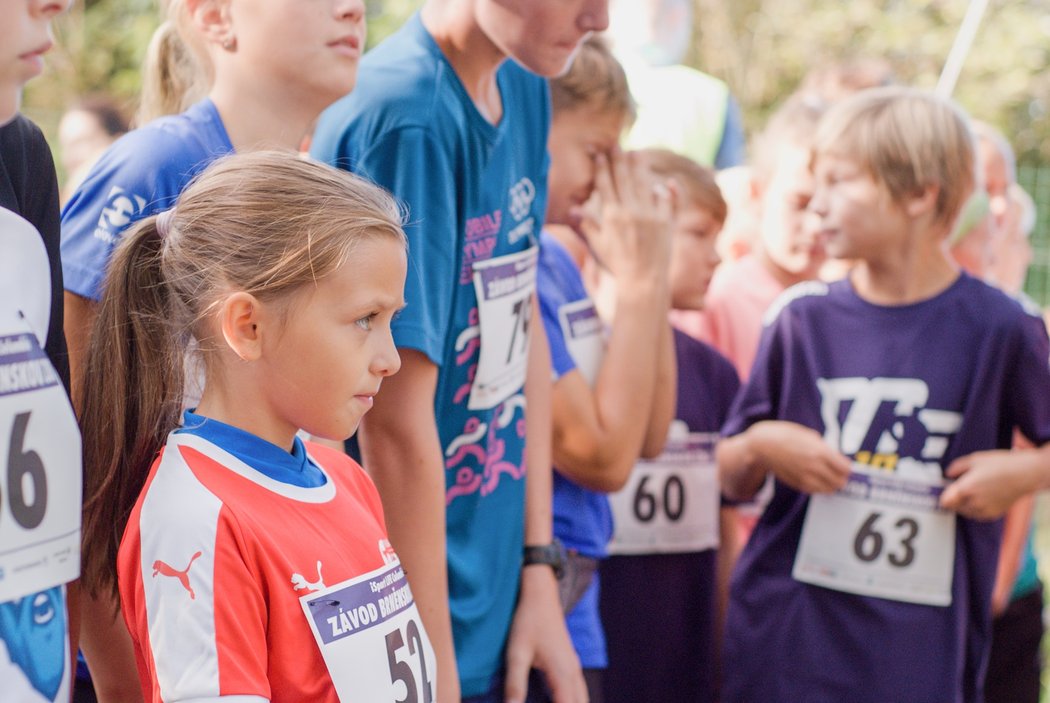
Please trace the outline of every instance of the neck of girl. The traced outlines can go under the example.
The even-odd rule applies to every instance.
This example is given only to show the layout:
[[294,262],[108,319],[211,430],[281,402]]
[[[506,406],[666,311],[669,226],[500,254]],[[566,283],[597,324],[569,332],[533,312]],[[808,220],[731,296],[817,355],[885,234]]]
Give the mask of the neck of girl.
[[480,28],[474,15],[473,0],[445,0],[440,2],[432,0],[422,8],[421,17],[423,24],[447,59],[481,115],[492,124],[498,124],[502,117],[503,107],[497,81],[497,71],[507,57]]
[[249,87],[241,82],[217,80],[208,95],[216,106],[235,152],[243,152],[264,149],[288,149],[297,151],[311,126],[325,106],[316,104],[316,98],[296,95],[285,88],[281,91],[267,91],[265,86],[259,84]]
[[869,302],[889,306],[907,305],[930,299],[943,292],[955,282],[959,275],[959,268],[951,259],[943,236],[930,232],[923,236],[909,237],[901,248],[886,248],[879,257],[858,260],[850,275],[851,282],[858,295]]

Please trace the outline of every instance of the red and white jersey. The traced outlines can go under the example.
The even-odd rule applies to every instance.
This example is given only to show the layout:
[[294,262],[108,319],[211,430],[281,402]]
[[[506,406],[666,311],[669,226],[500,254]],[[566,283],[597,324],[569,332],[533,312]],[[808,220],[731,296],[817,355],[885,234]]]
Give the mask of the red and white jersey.
[[[119,550],[118,569],[121,605],[135,644],[139,671],[147,701],[202,701],[231,697],[238,701],[335,701],[373,703],[372,695],[346,695],[347,688],[332,682],[344,676],[338,669],[356,670],[361,661],[338,662],[330,674],[316,624],[309,620],[311,594],[327,595],[324,606],[339,605],[330,592],[346,584],[379,592],[364,576],[384,575],[387,583],[405,578],[387,538],[380,500],[372,482],[358,465],[343,454],[318,445],[307,445],[310,457],[329,479],[323,486],[308,489],[275,481],[200,436],[174,431],[150,471],[146,485],[132,513]],[[416,614],[406,582],[402,581],[397,606]],[[352,628],[346,615],[331,628],[339,636],[347,636]],[[380,670],[384,680],[390,688],[391,674]],[[422,684],[430,687],[424,664]],[[384,616],[394,600],[387,598]]]

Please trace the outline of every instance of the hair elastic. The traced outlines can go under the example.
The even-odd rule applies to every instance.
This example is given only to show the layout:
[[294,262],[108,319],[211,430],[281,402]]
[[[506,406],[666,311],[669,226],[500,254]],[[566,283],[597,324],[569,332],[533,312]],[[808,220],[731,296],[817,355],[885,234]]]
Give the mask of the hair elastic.
[[156,229],[161,239],[165,239],[168,237],[175,212],[175,208],[173,207],[158,214],[156,221]]

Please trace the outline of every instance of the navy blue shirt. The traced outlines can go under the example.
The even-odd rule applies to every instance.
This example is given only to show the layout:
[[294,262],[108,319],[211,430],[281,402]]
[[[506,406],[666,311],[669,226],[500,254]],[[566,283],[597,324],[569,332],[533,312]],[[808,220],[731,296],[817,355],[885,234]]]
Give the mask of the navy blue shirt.
[[[1014,426],[1038,446],[1050,440],[1050,345],[1041,319],[1026,312],[1018,302],[964,273],[948,289],[930,299],[906,306],[878,306],[858,297],[848,279],[830,284],[811,282],[790,288],[770,310],[751,376],[732,409],[723,433],[732,436],[765,419],[789,420],[815,430],[856,463],[881,455],[884,470],[895,473],[919,467],[941,472],[955,459],[977,451],[1010,448]],[[776,480],[774,494],[743,553],[733,577],[726,628],[724,701],[790,700],[864,703],[950,701],[969,703],[980,701],[990,637],[990,603],[1002,523],[957,518],[950,606],[935,606],[843,592],[794,580],[792,570],[810,497]],[[822,397],[822,390],[847,381],[856,396]],[[956,431],[938,431],[929,418],[950,416],[959,420]],[[913,396],[902,402],[901,388]]]

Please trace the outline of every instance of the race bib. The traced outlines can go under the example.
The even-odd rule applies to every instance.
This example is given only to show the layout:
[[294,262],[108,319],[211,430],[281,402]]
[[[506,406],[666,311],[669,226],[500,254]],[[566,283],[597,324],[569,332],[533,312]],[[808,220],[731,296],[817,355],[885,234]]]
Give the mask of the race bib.
[[74,580],[80,575],[81,450],[79,429],[61,381],[37,339],[17,313],[6,308],[0,315],[0,546],[0,603]]
[[717,548],[719,541],[719,515],[720,491],[714,451],[719,435],[712,433],[690,433],[687,437],[669,439],[662,454],[654,460],[641,460],[636,465],[626,486],[620,491],[609,496],[615,523],[614,536],[608,550],[610,554],[629,555],[694,552]]
[[815,495],[810,498],[792,574],[796,580],[845,592],[906,602],[940,606],[950,606],[955,552],[956,514],[938,508],[938,501],[945,482],[929,483],[863,469],[856,463],[846,486],[835,494]]
[[576,366],[590,387],[594,386],[604,353],[603,325],[592,300],[587,298],[562,305],[558,311],[559,321],[566,347]]
[[527,367],[529,327],[532,310],[532,298],[535,290],[538,247],[534,246],[524,251],[476,263],[473,267],[473,275],[478,304],[481,343],[479,360],[468,402],[468,408],[472,410],[493,408],[522,389]]
[[412,596],[403,568],[396,562],[343,583],[302,597],[300,601],[339,697],[345,703],[431,703],[436,695],[436,659]]

